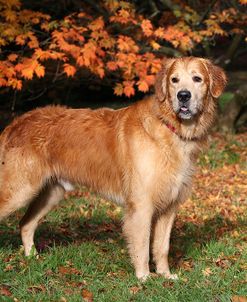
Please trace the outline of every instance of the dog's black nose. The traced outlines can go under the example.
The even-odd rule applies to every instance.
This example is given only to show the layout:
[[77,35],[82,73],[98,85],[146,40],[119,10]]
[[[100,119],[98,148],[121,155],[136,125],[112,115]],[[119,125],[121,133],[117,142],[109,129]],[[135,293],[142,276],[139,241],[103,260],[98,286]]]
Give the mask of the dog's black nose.
[[190,100],[191,96],[191,95],[190,91],[186,90],[182,90],[178,92],[177,97],[179,101],[184,103]]

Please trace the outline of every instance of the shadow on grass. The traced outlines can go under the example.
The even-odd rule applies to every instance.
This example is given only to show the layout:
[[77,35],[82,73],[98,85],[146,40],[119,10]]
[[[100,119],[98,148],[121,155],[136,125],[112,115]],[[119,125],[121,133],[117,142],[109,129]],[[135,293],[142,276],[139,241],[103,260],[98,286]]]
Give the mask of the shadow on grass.
[[[120,220],[109,220],[105,222],[99,222],[97,218],[93,217],[86,219],[67,219],[59,224],[47,221],[38,228],[35,238],[37,249],[41,252],[46,251],[48,247],[59,246],[66,246],[72,244],[78,245],[84,242],[98,242],[102,243],[110,240],[114,240],[115,244],[123,248],[125,245],[121,229],[121,224]],[[181,223],[173,229],[171,243],[171,260],[175,266],[176,266],[180,259],[186,257],[189,249],[194,246],[200,249],[208,242],[219,239],[235,229],[240,228],[244,226],[244,221],[241,221],[234,223],[223,218],[223,216],[217,215],[213,219],[205,220],[200,225],[190,222]],[[9,226],[2,223],[0,226],[0,246],[5,247],[10,247],[14,249],[18,248],[21,243],[20,233],[18,227],[13,227],[13,223]]]
[[[51,221],[43,222],[37,229],[35,235],[35,241],[36,247],[39,252],[45,251],[48,247],[59,246],[67,246],[71,244],[76,244],[78,245],[84,242],[103,242],[109,240],[113,240],[120,244],[122,249],[123,242],[123,238],[121,230],[121,224],[120,220],[116,221],[99,222],[94,217],[87,219],[73,219],[69,220],[67,219],[63,222],[59,223],[49,222]],[[14,224],[10,217],[7,224],[5,222],[1,222],[0,227],[0,247],[10,247],[17,250],[22,243],[18,223]]]
[[182,223],[179,227],[175,226],[172,233],[171,240],[171,246],[170,253],[171,259],[175,267],[178,266],[179,261],[187,255],[189,250],[193,247],[201,249],[208,243],[212,241],[218,241],[234,230],[243,228],[246,223],[244,220],[233,222],[225,218],[224,216],[218,214],[210,219],[205,220],[200,224],[190,222],[186,222]]

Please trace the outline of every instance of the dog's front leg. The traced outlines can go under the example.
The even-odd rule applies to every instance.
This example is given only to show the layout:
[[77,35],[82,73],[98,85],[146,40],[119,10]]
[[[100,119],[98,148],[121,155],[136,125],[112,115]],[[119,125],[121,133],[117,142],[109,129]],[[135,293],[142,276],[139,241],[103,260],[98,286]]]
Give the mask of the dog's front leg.
[[123,230],[128,242],[130,256],[135,268],[135,272],[138,279],[145,281],[149,274],[149,255],[150,237],[151,223],[153,211],[150,205],[140,202],[139,204],[135,203],[129,203],[130,206],[127,207],[124,219],[124,223]]
[[173,208],[164,214],[160,215],[154,223],[153,230],[153,255],[155,263],[156,263],[157,273],[160,274],[164,275],[166,278],[171,279],[177,279],[177,275],[175,274],[171,274],[170,271],[168,261],[168,257],[170,241],[170,235],[173,224],[176,214],[176,209]]

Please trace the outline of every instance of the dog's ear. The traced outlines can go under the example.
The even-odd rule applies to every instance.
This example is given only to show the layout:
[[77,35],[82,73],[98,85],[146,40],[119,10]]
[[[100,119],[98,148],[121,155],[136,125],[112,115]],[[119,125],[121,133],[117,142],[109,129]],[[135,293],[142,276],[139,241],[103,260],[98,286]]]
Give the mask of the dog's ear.
[[210,90],[211,94],[214,98],[218,98],[222,93],[227,83],[227,77],[223,69],[213,64],[210,60],[204,59],[203,58],[204,63],[206,66],[208,72],[210,83]]
[[159,101],[163,101],[166,95],[167,79],[167,75],[170,67],[171,67],[175,60],[174,58],[166,58],[164,59],[163,60],[161,69],[159,72],[156,77],[155,86],[155,94],[157,97]]

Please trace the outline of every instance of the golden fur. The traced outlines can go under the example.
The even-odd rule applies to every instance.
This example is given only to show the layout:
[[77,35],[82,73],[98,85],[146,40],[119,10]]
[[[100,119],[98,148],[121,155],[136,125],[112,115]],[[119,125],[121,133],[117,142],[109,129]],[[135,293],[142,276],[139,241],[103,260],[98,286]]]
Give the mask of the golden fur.
[[[168,256],[170,233],[178,205],[187,198],[191,190],[191,181],[194,169],[195,158],[215,117],[216,99],[221,93],[226,83],[226,78],[224,72],[207,60],[191,57],[176,59],[165,59],[162,70],[157,77],[155,95],[121,110],[101,109],[96,110],[84,109],[73,109],[51,106],[34,110],[14,120],[3,132],[0,139],[0,220],[19,208],[30,205],[21,222],[21,234],[26,255],[30,255],[35,230],[39,222],[63,197],[65,190],[71,189],[71,184],[75,183],[86,186],[123,205],[125,210],[123,230],[126,236],[132,261],[138,278],[145,279],[149,273],[149,252],[151,233],[152,233],[152,250],[158,273],[170,278],[177,277],[169,273]],[[190,90],[192,97],[188,104],[183,106],[178,102],[177,93],[182,89]],[[198,82],[195,76],[200,77],[202,81]]]

